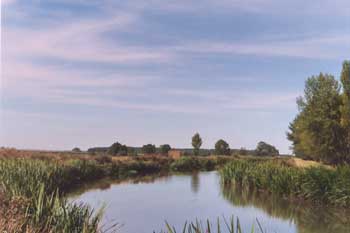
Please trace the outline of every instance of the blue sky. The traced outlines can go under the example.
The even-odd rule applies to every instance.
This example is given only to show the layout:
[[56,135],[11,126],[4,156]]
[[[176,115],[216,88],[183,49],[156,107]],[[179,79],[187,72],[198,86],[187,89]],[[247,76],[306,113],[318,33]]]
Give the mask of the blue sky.
[[327,0],[311,1],[299,0],[291,1],[269,0],[174,1],[154,0],[147,1],[57,0],[1,0],[1,84],[0,141],[2,146],[36,149],[70,149],[76,146],[85,149],[89,147],[109,145],[116,141],[135,146],[148,143],[161,144],[168,143],[175,147],[190,147],[190,139],[195,132],[199,132],[204,140],[203,147],[212,148],[217,139],[223,138],[234,148],[254,148],[258,141],[263,140],[275,145],[284,153],[288,153],[290,144],[285,135],[289,123],[297,113],[295,99],[302,94],[305,79],[322,71],[339,76],[342,60],[349,59],[350,43],[350,2],[346,0]]

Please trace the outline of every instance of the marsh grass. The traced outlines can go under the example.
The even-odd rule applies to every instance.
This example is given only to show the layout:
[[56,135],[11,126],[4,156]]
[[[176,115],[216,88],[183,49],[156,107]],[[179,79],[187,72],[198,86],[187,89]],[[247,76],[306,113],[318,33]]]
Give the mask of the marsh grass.
[[[223,216],[221,222],[219,217],[216,221],[214,224],[207,220],[204,222],[196,220],[195,222],[186,222],[183,227],[181,231],[178,231],[172,226],[167,222],[165,223],[167,231],[162,231],[162,233],[218,233],[243,233],[241,225],[238,217],[236,218],[232,217],[228,220],[224,217]],[[258,227],[256,229],[255,224],[252,224],[251,230],[248,232],[253,233],[265,233],[258,219],[256,219],[256,222]]]
[[350,166],[346,165],[331,169],[323,167],[295,168],[283,163],[277,163],[269,161],[265,162],[237,161],[232,162],[224,167],[220,172],[223,183],[233,183],[253,189],[261,190],[265,190],[275,194],[285,197],[306,199],[315,203],[328,204],[344,207],[350,207]]

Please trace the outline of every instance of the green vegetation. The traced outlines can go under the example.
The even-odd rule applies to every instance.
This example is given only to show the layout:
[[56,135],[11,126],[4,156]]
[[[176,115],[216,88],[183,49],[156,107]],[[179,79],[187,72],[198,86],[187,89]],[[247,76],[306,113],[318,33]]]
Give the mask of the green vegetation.
[[[238,216],[236,219],[232,216],[228,221],[224,216],[222,222],[218,217],[217,220],[213,225],[208,219],[206,222],[204,222],[196,220],[195,222],[185,223],[180,232],[186,233],[219,233],[223,232],[236,233],[243,233],[241,225]],[[253,223],[251,230],[248,232],[252,233],[259,232],[264,233],[263,229],[259,221],[257,220],[256,219],[259,231],[255,230],[255,226]],[[171,226],[166,222],[167,233],[177,233],[176,229],[175,228]]]
[[[148,157],[136,157],[133,159],[115,161],[109,156],[90,156],[89,158],[81,159],[65,158],[65,160],[55,159],[48,157],[41,156],[40,158],[0,158],[0,194],[3,192],[7,200],[15,200],[19,198],[24,199],[23,213],[24,217],[21,221],[21,230],[30,227],[36,230],[32,232],[83,232],[87,233],[92,232],[100,232],[99,225],[102,213],[100,210],[95,215],[88,206],[80,205],[75,205],[67,203],[65,196],[67,192],[86,182],[90,182],[104,177],[119,178],[123,178],[162,172],[178,171],[211,170],[226,163],[233,159],[229,157],[214,158],[212,157],[185,157],[178,160],[160,156]],[[0,225],[1,223],[1,212],[0,214]]]
[[258,156],[277,156],[279,155],[279,151],[273,146],[267,143],[263,142],[259,142],[255,151],[255,154]]
[[278,162],[274,161],[258,162],[236,160],[227,165],[220,171],[222,178],[225,183],[233,183],[253,189],[260,190],[265,190],[278,195],[294,199],[297,198],[308,200],[314,203],[325,204],[329,204],[344,207],[350,207],[350,166],[340,166],[334,169],[326,168],[321,166],[317,167],[311,167],[303,169],[290,166],[282,160]]
[[315,205],[311,203],[296,201],[292,201],[275,194],[257,190],[253,190],[245,187],[241,187],[237,185],[233,186],[229,184],[224,184],[221,186],[223,197],[235,206],[245,208],[253,207],[261,210],[273,217],[295,223],[297,230],[296,232],[315,232],[319,233],[342,232],[349,232],[350,227],[349,210],[345,208],[340,208],[335,206]]
[[334,164],[346,162],[350,162],[350,145],[349,141],[350,135],[350,105],[349,101],[350,97],[350,65],[348,61],[343,63],[343,68],[341,76],[341,83],[334,78],[334,76],[326,74],[321,74],[317,76],[313,76],[307,80],[305,85],[304,96],[299,98],[297,102],[299,110],[299,113],[293,122],[289,125],[288,139],[293,143],[293,150],[296,156],[303,158],[316,160]]
[[196,133],[192,138],[193,154],[197,156],[198,156],[200,151],[200,147],[202,146],[202,139],[199,134],[200,133]]
[[72,152],[78,153],[82,152],[80,148],[76,147],[72,149]]
[[228,143],[222,139],[218,140],[215,144],[215,154],[218,155],[230,155],[231,153],[231,151]]
[[170,150],[171,150],[171,146],[168,144],[163,144],[165,145],[161,145],[160,148],[160,153],[164,155],[167,155]]
[[345,132],[345,147],[344,152],[349,158],[350,156],[350,61],[346,61],[343,63],[343,67],[341,75],[341,80],[343,88],[342,101],[342,105],[340,110],[341,112],[341,125]]
[[155,154],[156,152],[156,146],[152,144],[146,144],[148,145],[144,145],[142,148],[142,152],[145,154]]
[[113,143],[109,148],[108,147],[107,154],[114,156],[118,155],[121,156],[126,156],[128,153],[128,149],[126,145],[123,145],[118,142]]
[[72,186],[85,180],[89,180],[100,175],[102,171],[87,163],[76,162],[63,166],[51,162],[31,159],[0,159],[0,178],[3,191],[8,199],[20,197],[25,198],[26,210],[24,214],[25,221],[20,228],[24,229],[30,226],[37,232],[98,232],[98,227],[101,217],[101,211],[94,215],[88,206],[68,204],[65,198],[61,197],[60,190],[65,190]]

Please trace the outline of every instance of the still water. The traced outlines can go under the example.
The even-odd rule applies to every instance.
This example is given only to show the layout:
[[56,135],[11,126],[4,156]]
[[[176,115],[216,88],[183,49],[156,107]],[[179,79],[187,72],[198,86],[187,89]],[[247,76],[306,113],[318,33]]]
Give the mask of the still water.
[[232,216],[238,216],[244,232],[250,232],[253,224],[257,227],[256,218],[260,222],[266,232],[275,233],[350,233],[350,213],[345,210],[332,209],[324,207],[317,207],[305,204],[298,204],[266,194],[258,194],[231,187],[225,187],[221,185],[220,178],[217,172],[203,172],[186,175],[171,175],[158,177],[148,176],[138,179],[119,181],[103,180],[83,187],[70,195],[70,201],[89,204],[93,208],[98,209],[103,206],[105,207],[103,223],[107,226],[116,221],[122,226],[118,232],[129,233],[147,233],[158,232],[165,229],[165,220],[175,227],[178,232],[182,232],[182,227],[186,221],[193,221],[210,219],[214,223],[218,217],[224,216],[228,219]]

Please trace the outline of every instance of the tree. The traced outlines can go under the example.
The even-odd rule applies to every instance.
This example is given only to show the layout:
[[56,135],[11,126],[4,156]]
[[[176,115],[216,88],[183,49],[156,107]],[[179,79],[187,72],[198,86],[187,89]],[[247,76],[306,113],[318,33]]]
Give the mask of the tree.
[[218,155],[230,155],[230,153],[231,151],[228,143],[222,139],[221,139],[217,141],[215,145],[215,154]]
[[169,144],[165,144],[160,146],[160,150],[161,154],[167,155],[170,150],[171,150],[171,146]]
[[292,149],[296,156],[306,158],[328,162],[335,163],[341,160],[343,156],[341,153],[343,145],[343,131],[340,123],[341,115],[340,109],[342,104],[342,101],[340,93],[340,87],[339,83],[332,75],[322,74],[307,79],[303,97],[298,98],[297,103],[299,109],[299,113],[289,127],[289,131],[287,134],[287,138],[292,141]]
[[113,156],[119,155],[123,156],[127,155],[127,146],[125,145],[120,144],[119,142],[117,142],[113,143],[109,148],[108,147],[107,154],[109,154]]
[[148,145],[143,145],[142,150],[144,154],[155,154],[156,152],[156,146],[152,144],[146,144]]
[[202,144],[202,139],[199,134],[200,133],[196,133],[192,138],[192,145],[194,149],[193,150],[194,155],[199,155],[199,151]]
[[80,148],[76,147],[72,149],[72,152],[76,153],[80,153],[81,152]]
[[342,97],[341,116],[341,125],[344,131],[344,153],[347,158],[345,159],[350,162],[350,61],[345,61],[343,64],[341,75],[341,81],[343,89]]
[[279,151],[273,146],[265,142],[262,142],[262,141],[258,143],[256,150],[256,155],[261,156],[277,156],[279,155]]

